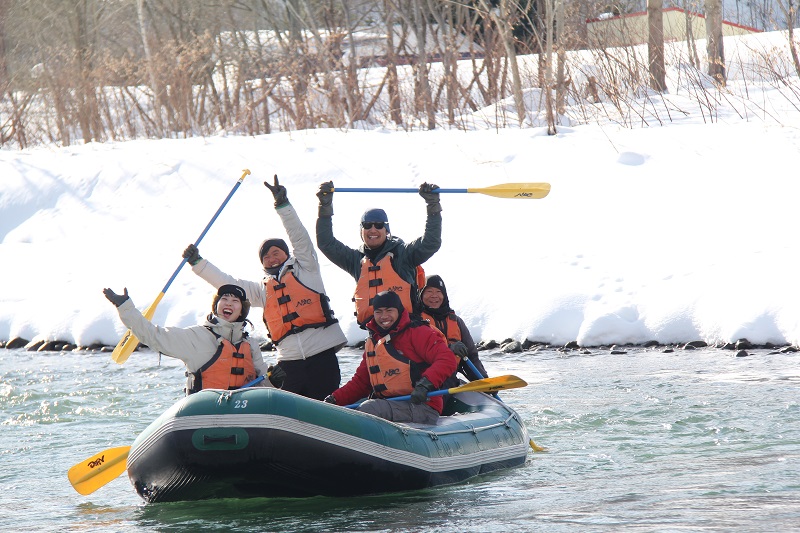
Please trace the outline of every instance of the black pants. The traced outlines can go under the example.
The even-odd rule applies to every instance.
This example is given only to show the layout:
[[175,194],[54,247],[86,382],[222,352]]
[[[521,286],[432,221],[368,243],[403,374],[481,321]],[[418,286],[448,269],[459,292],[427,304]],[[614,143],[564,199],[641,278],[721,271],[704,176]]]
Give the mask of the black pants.
[[322,400],[340,386],[341,376],[338,359],[336,355],[337,349],[331,348],[303,360],[282,361],[278,364],[287,374],[281,389],[315,399]]

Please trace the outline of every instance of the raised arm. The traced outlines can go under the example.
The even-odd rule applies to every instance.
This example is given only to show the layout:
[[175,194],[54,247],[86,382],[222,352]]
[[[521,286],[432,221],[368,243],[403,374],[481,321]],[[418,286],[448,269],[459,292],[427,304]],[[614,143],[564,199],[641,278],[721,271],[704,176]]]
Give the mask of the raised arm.
[[121,320],[143,344],[165,355],[176,358],[184,362],[190,371],[195,371],[216,352],[216,344],[209,341],[212,334],[203,328],[164,328],[154,325],[142,315],[128,296],[126,289],[123,295],[118,295],[109,289],[104,289],[105,297],[116,306]]
[[336,239],[333,234],[332,225],[333,208],[332,207],[333,185],[331,181],[321,184],[317,195],[319,199],[319,212],[316,224],[316,239],[319,250],[333,263],[347,272],[357,281],[360,276],[361,267],[360,262],[363,256],[360,251],[349,247]]
[[407,244],[406,248],[407,260],[410,266],[414,267],[423,263],[429,259],[440,249],[442,242],[442,218],[441,213],[442,209],[439,200],[439,193],[429,192],[439,187],[433,184],[424,183],[420,186],[419,193],[425,199],[427,206],[427,214],[425,230],[423,236]]

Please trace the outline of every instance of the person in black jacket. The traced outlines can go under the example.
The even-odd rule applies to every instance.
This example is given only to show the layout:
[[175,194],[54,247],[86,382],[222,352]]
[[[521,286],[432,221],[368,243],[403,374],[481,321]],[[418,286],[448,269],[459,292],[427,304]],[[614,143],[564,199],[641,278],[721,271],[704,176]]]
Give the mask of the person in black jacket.
[[384,210],[375,208],[366,210],[361,218],[361,239],[363,243],[358,249],[350,248],[334,237],[332,226],[333,207],[332,202],[334,187],[331,181],[321,184],[318,192],[319,208],[316,229],[317,247],[329,260],[350,274],[357,282],[354,298],[357,321],[363,327],[372,318],[373,312],[371,301],[379,291],[391,290],[400,296],[404,306],[411,312],[419,311],[418,290],[421,283],[420,266],[437,252],[441,245],[442,218],[437,185],[424,183],[419,188],[419,194],[425,199],[427,206],[427,217],[424,235],[408,244],[398,237],[391,235],[388,218]]
[[[419,295],[422,307],[419,315],[444,334],[451,350],[458,356],[461,361],[458,370],[471,381],[488,377],[488,374],[479,358],[477,347],[463,319],[457,316],[451,307],[444,282],[439,275],[431,275],[426,278],[425,285],[421,288]],[[446,388],[458,386],[457,382],[447,381]]]

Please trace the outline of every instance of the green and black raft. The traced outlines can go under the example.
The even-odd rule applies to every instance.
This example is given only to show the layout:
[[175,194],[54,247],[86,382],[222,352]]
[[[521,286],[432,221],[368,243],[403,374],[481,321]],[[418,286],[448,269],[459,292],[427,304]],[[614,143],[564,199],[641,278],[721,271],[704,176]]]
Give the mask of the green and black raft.
[[[519,415],[506,404],[492,396],[469,388],[475,382],[454,388],[446,403],[446,412],[435,425],[395,423],[345,407],[336,406],[272,388],[249,388],[233,391],[205,390],[180,400],[145,429],[132,444],[127,459],[128,475],[138,493],[147,503],[222,498],[263,497],[349,496],[420,489],[457,483],[481,474],[524,465],[531,441]],[[479,381],[499,380],[495,390],[525,386],[525,382],[511,375]],[[508,378],[520,381],[508,386]]]

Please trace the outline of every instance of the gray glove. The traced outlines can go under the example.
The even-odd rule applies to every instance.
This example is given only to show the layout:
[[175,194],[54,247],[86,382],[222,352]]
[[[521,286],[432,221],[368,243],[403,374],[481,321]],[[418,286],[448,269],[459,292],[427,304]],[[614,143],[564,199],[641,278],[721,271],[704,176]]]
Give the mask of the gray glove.
[[337,405],[337,402],[334,396],[332,394],[327,396],[326,396],[323,401],[326,403]]
[[449,345],[450,350],[457,356],[462,359],[467,358],[468,356],[468,348],[464,343],[460,341],[456,341]]
[[103,292],[106,298],[117,307],[121,305],[129,299],[127,288],[124,288],[124,295],[119,295],[115,293],[109,288],[104,288]]
[[428,393],[434,391],[436,387],[429,381],[427,377],[422,377],[417,383],[413,391],[412,390],[410,401],[414,404],[421,404],[427,402],[427,397]]
[[320,217],[327,216],[325,217],[333,216],[333,212],[332,203],[334,188],[332,181],[321,183],[318,193],[316,195],[319,199],[319,205],[318,216]]
[[277,175],[274,175],[274,185],[270,185],[266,180],[264,184],[272,193],[275,201],[274,203],[275,209],[289,204],[286,188],[279,184]]
[[202,258],[199,254],[199,250],[194,244],[190,244],[184,251],[182,255],[187,261],[191,266],[195,266]]
[[419,194],[426,200],[428,214],[433,214],[440,213],[442,210],[440,202],[440,197],[439,193],[431,192],[439,188],[437,185],[424,182],[419,188]]

